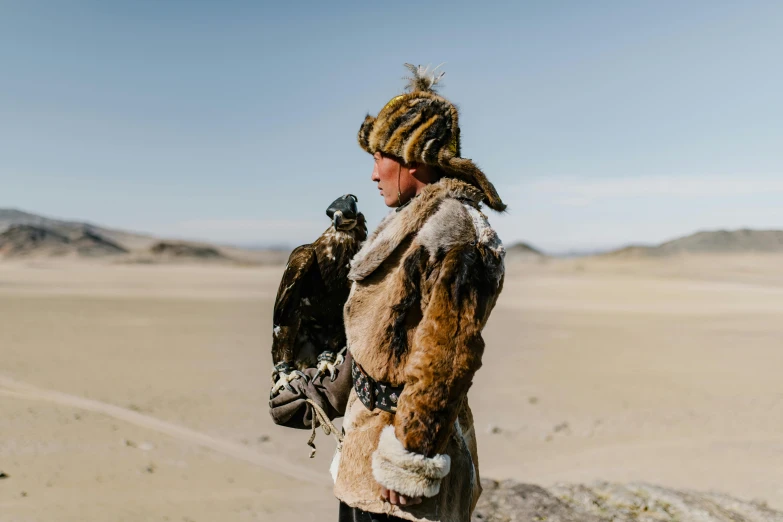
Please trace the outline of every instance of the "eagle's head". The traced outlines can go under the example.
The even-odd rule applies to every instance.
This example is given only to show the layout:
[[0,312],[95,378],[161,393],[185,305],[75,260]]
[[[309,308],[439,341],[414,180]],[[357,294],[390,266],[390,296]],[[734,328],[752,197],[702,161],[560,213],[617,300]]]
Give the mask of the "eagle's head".
[[335,229],[344,231],[353,229],[356,226],[359,214],[357,207],[358,198],[351,194],[346,194],[333,202],[326,211],[327,216],[331,218]]

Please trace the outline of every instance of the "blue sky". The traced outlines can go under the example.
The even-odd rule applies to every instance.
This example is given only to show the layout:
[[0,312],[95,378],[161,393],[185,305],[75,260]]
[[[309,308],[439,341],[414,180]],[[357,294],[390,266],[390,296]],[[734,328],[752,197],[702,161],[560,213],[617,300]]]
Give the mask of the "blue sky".
[[356,143],[356,132],[366,112],[375,113],[404,87],[402,63],[445,64],[442,94],[460,106],[463,152],[483,168],[509,206],[508,214],[489,216],[506,243],[522,239],[552,251],[608,247],[633,242],[657,242],[705,228],[783,228],[783,68],[783,3],[718,1],[518,2],[343,2],[133,1],[0,1],[0,206],[171,236],[238,243],[294,245],[311,240],[328,225],[324,209],[337,195],[355,193],[372,226],[387,212],[370,179],[372,160]]

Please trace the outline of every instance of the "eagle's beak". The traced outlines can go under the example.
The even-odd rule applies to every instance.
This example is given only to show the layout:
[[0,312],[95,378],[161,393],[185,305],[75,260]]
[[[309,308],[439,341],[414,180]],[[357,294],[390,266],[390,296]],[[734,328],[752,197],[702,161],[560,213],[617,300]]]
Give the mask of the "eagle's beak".
[[333,220],[333,224],[335,228],[337,228],[343,224],[344,220],[342,211],[338,210],[334,212]]

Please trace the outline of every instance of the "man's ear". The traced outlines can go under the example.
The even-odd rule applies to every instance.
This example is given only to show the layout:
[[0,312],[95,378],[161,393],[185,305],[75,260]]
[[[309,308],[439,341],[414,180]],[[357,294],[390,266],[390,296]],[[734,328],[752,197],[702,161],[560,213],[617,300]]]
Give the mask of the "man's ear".
[[436,182],[441,177],[438,170],[426,164],[420,163],[411,163],[408,167],[410,174],[417,179],[426,183]]

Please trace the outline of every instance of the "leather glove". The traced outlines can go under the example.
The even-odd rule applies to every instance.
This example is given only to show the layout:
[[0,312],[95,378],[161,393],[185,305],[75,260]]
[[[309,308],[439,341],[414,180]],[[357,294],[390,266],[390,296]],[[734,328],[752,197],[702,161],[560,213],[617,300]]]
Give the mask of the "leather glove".
[[320,406],[327,414],[330,420],[344,415],[348,398],[353,385],[350,371],[352,359],[350,352],[346,352],[344,362],[337,367],[337,378],[332,382],[329,376],[322,374],[313,382],[313,377],[317,371],[315,367],[302,370],[308,376],[308,383],[301,379],[295,379],[289,383],[294,390],[293,394],[285,388],[269,402],[270,414],[274,422],[279,425],[299,429],[311,429],[313,421],[313,411],[304,400],[310,399]]

